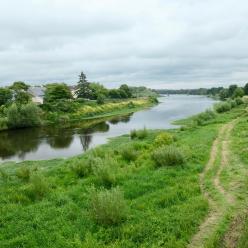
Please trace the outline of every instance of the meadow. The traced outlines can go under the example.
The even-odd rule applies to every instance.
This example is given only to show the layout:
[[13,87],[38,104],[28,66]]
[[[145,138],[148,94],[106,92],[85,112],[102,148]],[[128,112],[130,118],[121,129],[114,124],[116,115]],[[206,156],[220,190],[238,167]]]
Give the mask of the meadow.
[[[232,132],[232,144],[235,155],[242,163],[242,170],[236,173],[237,168],[230,167],[227,171],[222,171],[221,180],[227,189],[232,186],[230,175],[234,172],[239,182],[243,182],[242,172],[246,171],[247,159],[247,129],[247,117],[244,113],[245,105],[238,105],[228,111],[222,113],[208,112],[177,122],[183,126],[179,129],[163,130],[133,130],[129,134],[112,139],[108,144],[100,146],[87,152],[83,155],[66,159],[58,159],[46,161],[27,161],[19,163],[5,163],[0,165],[1,170],[0,189],[0,239],[1,247],[123,247],[186,247],[210,211],[209,203],[202,193],[199,182],[199,176],[208,160],[212,144],[217,136],[219,128],[224,124],[240,116],[240,120]],[[206,247],[218,247],[230,225],[231,221],[230,215],[237,213],[237,208],[228,210],[210,240]],[[240,202],[244,202],[246,190],[241,183],[239,188],[234,190],[239,195]],[[247,229],[241,230],[240,247],[247,243]],[[212,189],[212,195],[221,201],[221,197]],[[209,186],[211,191],[211,179]]]

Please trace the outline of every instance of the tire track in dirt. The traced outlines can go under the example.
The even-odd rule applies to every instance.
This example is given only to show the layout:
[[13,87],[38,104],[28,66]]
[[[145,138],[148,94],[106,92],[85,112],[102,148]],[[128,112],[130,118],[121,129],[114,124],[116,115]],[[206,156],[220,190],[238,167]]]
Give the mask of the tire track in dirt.
[[227,205],[233,204],[234,200],[233,196],[227,192],[223,187],[220,182],[220,177],[221,173],[226,166],[228,166],[229,160],[229,139],[232,128],[234,127],[235,121],[229,123],[222,126],[218,133],[217,137],[214,141],[211,149],[210,156],[209,160],[200,176],[200,186],[202,191],[204,195],[208,201],[210,206],[210,211],[209,213],[201,225],[200,224],[199,230],[193,237],[188,247],[192,248],[195,247],[199,248],[204,246],[204,242],[212,233],[219,222],[224,213],[223,207],[216,201],[212,198],[210,194],[207,190],[205,184],[205,179],[206,175],[210,170],[214,168],[214,166],[219,154],[218,148],[221,146],[220,154],[221,156],[221,161],[218,166],[218,170],[213,179],[213,185],[218,192],[222,195],[225,200]]

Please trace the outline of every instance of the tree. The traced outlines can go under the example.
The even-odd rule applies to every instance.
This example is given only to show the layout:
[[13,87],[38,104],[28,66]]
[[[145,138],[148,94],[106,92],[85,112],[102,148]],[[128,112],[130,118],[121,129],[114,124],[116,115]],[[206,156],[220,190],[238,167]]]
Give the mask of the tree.
[[239,97],[243,97],[245,93],[243,89],[244,88],[238,87],[238,89],[237,87],[233,93],[232,97],[235,98]]
[[29,87],[28,85],[21,81],[16,81],[18,82],[14,82],[9,88],[15,91],[17,91],[22,90],[27,91]]
[[230,85],[228,89],[229,94],[228,92],[229,97],[232,97],[235,90],[238,86],[236,85]]
[[121,90],[119,91],[124,91],[126,96],[126,98],[128,98],[132,97],[132,94],[130,88],[129,89],[128,85],[124,84],[122,84],[119,89]]
[[89,88],[90,86],[91,92],[91,94],[90,99],[94,100],[98,99],[99,95],[100,96],[103,97],[101,96],[106,97],[108,94],[108,89],[107,89],[102,85],[98,83],[90,83]]
[[38,126],[40,123],[40,111],[41,111],[39,107],[32,103],[30,103],[23,105],[19,105],[19,106],[14,103],[6,110],[7,114],[8,126],[11,128],[20,128]]
[[62,83],[52,83],[54,84],[50,84],[46,85],[46,88],[44,97],[44,101],[45,103],[50,102],[54,102],[58,100],[71,99],[72,99],[72,94],[69,88],[66,84]]
[[222,89],[219,94],[220,98],[222,101],[228,98],[229,97],[229,93],[228,89]]
[[0,106],[3,105],[4,105],[11,101],[12,99],[12,95],[13,97],[11,90],[7,88],[0,88]]
[[113,99],[116,99],[121,98],[120,91],[117,89],[113,89],[109,90],[109,97]]
[[246,85],[244,87],[244,91],[245,95],[248,95],[248,83],[246,83]]
[[30,102],[31,100],[31,96],[28,92],[22,91],[16,91],[15,96],[14,94],[15,100],[15,102],[18,104],[26,104]]
[[90,99],[90,98],[92,95],[92,89],[90,87],[90,83],[87,81],[86,76],[82,71],[81,74],[79,76],[79,80],[77,84],[77,88],[76,93],[78,98],[85,98]]

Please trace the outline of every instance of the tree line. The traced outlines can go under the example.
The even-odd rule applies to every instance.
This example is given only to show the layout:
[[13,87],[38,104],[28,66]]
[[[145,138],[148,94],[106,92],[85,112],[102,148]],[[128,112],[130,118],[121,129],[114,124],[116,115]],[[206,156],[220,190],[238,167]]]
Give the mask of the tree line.
[[197,95],[204,95],[217,96],[222,100],[224,100],[228,98],[232,98],[241,97],[245,95],[248,95],[248,83],[243,87],[239,87],[238,85],[234,84],[230,85],[228,88],[220,87],[205,88],[191,89],[181,89],[177,90],[161,89],[155,90],[157,93],[162,94],[178,94]]

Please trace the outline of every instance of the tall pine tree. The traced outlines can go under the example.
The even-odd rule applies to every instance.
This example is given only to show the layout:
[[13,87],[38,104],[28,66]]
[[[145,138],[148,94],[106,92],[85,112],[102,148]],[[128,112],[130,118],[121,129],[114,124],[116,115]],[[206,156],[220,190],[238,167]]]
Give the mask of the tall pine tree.
[[78,98],[83,98],[90,99],[91,95],[92,95],[92,91],[90,87],[90,83],[87,81],[86,76],[82,71],[81,74],[79,76],[79,82],[77,84],[77,88],[76,93]]

